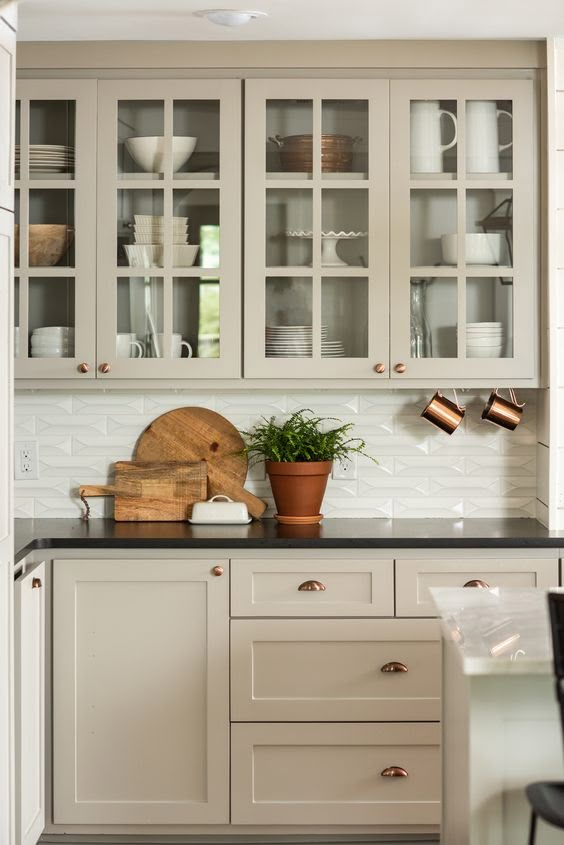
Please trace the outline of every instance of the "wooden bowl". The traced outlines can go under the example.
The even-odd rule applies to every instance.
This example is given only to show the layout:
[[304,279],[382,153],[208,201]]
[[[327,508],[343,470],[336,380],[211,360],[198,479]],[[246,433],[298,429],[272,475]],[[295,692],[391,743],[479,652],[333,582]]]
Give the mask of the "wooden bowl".
[[[29,247],[29,266],[54,266],[61,260],[72,242],[74,232],[65,224],[30,224],[28,229]],[[19,225],[16,223],[14,235],[15,263],[19,267]]]

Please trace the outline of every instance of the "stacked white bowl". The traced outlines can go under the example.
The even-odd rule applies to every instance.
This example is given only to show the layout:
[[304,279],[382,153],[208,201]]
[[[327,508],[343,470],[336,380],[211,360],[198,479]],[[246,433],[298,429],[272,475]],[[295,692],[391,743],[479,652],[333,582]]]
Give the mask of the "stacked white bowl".
[[[133,267],[160,267],[163,263],[164,217],[156,215],[134,215],[134,238],[135,244],[124,246],[129,265]],[[193,266],[198,250],[198,245],[188,245],[188,217],[172,217],[173,264],[178,267]]]
[[65,326],[50,326],[48,327],[40,327],[32,331],[31,340],[31,357],[38,358],[61,358],[72,357],[74,354],[74,328]]
[[497,358],[502,356],[505,343],[503,322],[471,322],[466,324],[466,352],[467,358]]

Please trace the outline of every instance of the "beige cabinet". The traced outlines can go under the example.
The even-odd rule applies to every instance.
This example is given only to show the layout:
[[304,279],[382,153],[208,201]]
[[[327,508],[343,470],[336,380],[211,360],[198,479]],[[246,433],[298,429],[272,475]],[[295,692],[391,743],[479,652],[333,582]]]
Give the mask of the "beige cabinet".
[[[158,559],[100,560],[54,560],[53,703],[53,819],[55,824],[223,824],[229,822],[229,721],[228,616],[229,564],[222,560],[168,560],[163,556]],[[219,564],[225,573],[218,577]]]
[[98,377],[108,381],[114,378],[209,378],[240,377],[241,148],[240,143],[241,82],[237,80],[144,80],[99,81],[98,154]]
[[15,686],[16,816],[16,845],[36,845],[45,827],[45,671],[46,649],[45,594],[45,563],[39,563],[25,569],[15,582],[14,620]]
[[9,3],[7,7],[2,10],[2,20],[0,24],[0,125],[2,129],[0,136],[0,207],[14,211],[14,154],[15,132],[15,113],[14,102],[16,63],[15,3]]
[[96,228],[96,105],[96,84],[95,80],[18,80],[16,111],[16,171],[15,288],[15,375],[20,378],[66,378],[88,379],[95,376]]
[[233,824],[402,825],[437,825],[440,820],[440,729],[438,724],[332,724],[237,724],[232,726],[232,820]]
[[415,378],[528,379],[538,375],[537,285],[538,269],[536,208],[538,184],[535,156],[535,121],[532,80],[392,80],[390,94],[391,162],[391,377],[397,380]]

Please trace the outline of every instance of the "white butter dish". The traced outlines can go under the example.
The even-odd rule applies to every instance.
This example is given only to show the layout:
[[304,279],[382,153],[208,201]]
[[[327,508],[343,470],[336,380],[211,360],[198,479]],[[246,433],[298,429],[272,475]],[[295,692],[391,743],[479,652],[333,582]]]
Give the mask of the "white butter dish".
[[242,502],[235,502],[226,495],[218,494],[208,500],[201,502],[196,502],[193,506],[192,515],[188,522],[192,524],[247,524],[251,522],[246,504]]

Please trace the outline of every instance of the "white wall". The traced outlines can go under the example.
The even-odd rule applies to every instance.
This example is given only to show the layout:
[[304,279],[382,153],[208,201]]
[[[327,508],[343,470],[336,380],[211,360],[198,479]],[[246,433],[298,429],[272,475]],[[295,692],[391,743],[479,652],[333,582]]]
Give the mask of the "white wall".
[[[536,461],[537,435],[536,391],[519,392],[519,399],[527,401],[522,422],[512,433],[479,419],[489,391],[459,393],[469,409],[461,426],[450,438],[419,416],[433,391],[381,390],[361,393],[329,391],[200,393],[185,391],[122,392],[101,390],[94,392],[18,392],[16,396],[16,440],[36,440],[39,446],[41,476],[38,481],[16,482],[16,515],[20,517],[78,517],[82,508],[75,491],[80,483],[106,483],[112,461],[131,458],[135,441],[144,428],[160,414],[173,408],[192,405],[209,407],[226,416],[240,429],[246,429],[261,415],[281,415],[303,407],[356,424],[354,434],[365,439],[370,453],[380,461],[377,466],[366,459],[359,460],[358,481],[330,481],[323,508],[326,517],[534,517],[536,513]],[[270,484],[255,471],[246,486],[270,501]],[[111,515],[111,500],[91,499],[93,516]]]

